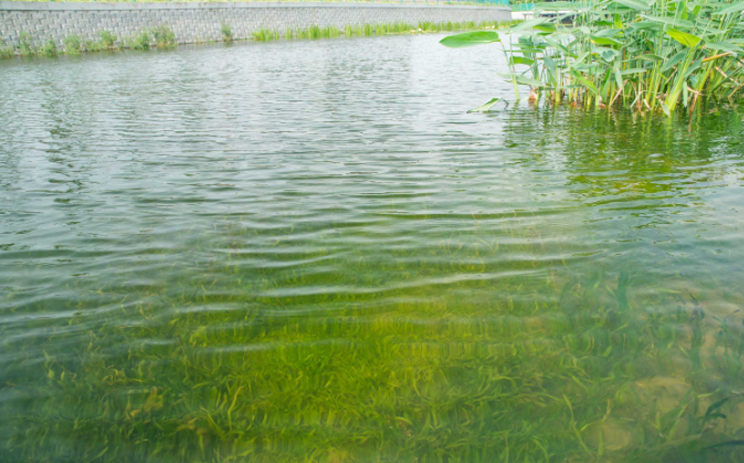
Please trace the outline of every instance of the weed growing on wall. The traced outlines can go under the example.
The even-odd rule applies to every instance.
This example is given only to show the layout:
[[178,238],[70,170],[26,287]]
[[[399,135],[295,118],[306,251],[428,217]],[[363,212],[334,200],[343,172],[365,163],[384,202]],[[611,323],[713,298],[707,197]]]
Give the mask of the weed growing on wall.
[[166,48],[173,47],[177,45],[175,38],[175,34],[169,27],[164,25],[161,25],[154,28],[152,32],[154,39],[158,47],[162,48]]
[[136,36],[132,38],[130,43],[130,47],[135,50],[149,50],[152,39],[151,34],[147,30],[143,30]]
[[42,47],[40,50],[40,54],[47,57],[53,57],[58,55],[58,49],[56,43],[53,39],[49,39]]
[[84,41],[83,51],[90,52],[98,52],[102,51],[106,49],[102,41],[86,41],[85,43]]
[[232,42],[234,39],[234,35],[230,25],[226,23],[222,22],[224,23],[221,23],[221,34],[224,42]]
[[32,56],[36,54],[36,49],[34,48],[32,39],[29,33],[21,32],[19,38],[19,54],[22,56]]
[[101,43],[103,47],[108,49],[112,51],[117,49],[116,42],[118,37],[114,35],[109,31],[105,30],[99,32],[99,36],[101,39]]
[[64,38],[63,42],[65,46],[65,53],[69,55],[77,55],[81,53],[82,49],[82,42],[80,37],[76,35],[69,35]]
[[262,29],[253,33],[254,40],[259,41],[268,41],[277,39],[280,37],[278,31],[274,31],[267,29]]
[[14,57],[15,53],[14,49],[10,46],[5,45],[4,41],[0,41],[0,59],[8,59]]

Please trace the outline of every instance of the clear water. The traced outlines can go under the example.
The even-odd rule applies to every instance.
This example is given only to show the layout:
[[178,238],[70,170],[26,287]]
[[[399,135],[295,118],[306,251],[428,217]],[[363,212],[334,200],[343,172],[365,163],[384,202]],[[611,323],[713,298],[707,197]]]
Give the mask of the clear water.
[[447,49],[438,45],[438,35],[249,44],[0,63],[0,457],[0,462],[142,462],[305,461],[334,462],[743,461],[737,445],[710,447],[744,438],[742,306],[744,302],[744,143],[741,116],[733,106],[671,121],[656,116],[515,105],[488,115],[465,113],[493,96],[511,97],[509,85],[494,77],[504,66],[496,48]]

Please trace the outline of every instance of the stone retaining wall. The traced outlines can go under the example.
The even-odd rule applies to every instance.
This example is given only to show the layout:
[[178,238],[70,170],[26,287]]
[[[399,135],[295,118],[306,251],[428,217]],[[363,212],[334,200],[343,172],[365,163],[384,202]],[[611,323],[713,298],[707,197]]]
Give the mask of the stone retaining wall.
[[121,39],[134,36],[144,28],[165,25],[175,32],[177,43],[190,43],[222,40],[220,29],[222,22],[229,24],[237,39],[252,37],[253,32],[262,29],[285,31],[289,29],[305,29],[314,25],[322,27],[334,25],[343,30],[347,25],[379,24],[401,22],[413,24],[428,22],[502,21],[512,19],[509,8],[490,7],[425,4],[325,3],[260,2],[208,3],[53,3],[0,1],[0,39],[5,45],[18,46],[20,33],[29,33],[37,46],[53,38],[61,47],[63,38],[69,35],[78,35],[84,40],[96,40],[100,31],[110,31]]

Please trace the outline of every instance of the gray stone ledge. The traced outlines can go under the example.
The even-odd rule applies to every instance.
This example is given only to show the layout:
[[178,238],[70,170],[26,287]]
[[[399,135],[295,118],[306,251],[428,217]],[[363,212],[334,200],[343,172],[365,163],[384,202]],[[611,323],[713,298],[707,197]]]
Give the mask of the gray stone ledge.
[[153,2],[146,3],[126,2],[109,3],[99,2],[82,3],[54,2],[30,2],[0,1],[0,11],[81,11],[170,10],[174,11],[185,10],[213,10],[264,8],[355,8],[391,8],[400,9],[421,8],[432,9],[437,8],[450,9],[487,10],[491,11],[496,10],[511,11],[510,8],[492,6],[460,5],[448,5],[432,2],[428,4],[418,3],[414,4],[398,3],[361,3],[351,2],[325,3],[315,2],[311,3],[290,1],[284,2],[266,2],[262,1],[252,2]]

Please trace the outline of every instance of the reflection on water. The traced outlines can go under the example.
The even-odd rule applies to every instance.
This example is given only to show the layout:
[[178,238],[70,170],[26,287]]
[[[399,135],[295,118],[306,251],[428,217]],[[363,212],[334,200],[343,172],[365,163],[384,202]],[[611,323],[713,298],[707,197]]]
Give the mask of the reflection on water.
[[733,107],[678,121],[632,114],[515,107],[488,115],[464,114],[491,96],[508,96],[508,85],[491,81],[501,62],[487,48],[453,51],[438,46],[436,36],[404,37],[191,48],[164,53],[128,53],[0,64],[0,413],[0,461],[158,461],[162,462],[283,461],[742,461],[736,445],[744,425],[743,326],[744,198],[741,117]]

